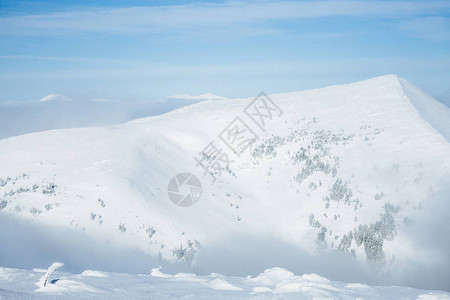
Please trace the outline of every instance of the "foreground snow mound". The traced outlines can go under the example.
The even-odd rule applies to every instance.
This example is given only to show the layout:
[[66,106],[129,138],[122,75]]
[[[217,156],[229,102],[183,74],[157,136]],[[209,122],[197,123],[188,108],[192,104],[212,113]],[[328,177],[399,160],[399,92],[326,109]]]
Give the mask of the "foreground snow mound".
[[[392,75],[346,85],[269,96],[279,108],[270,120],[261,116],[253,120],[243,111],[253,99],[213,100],[193,105],[162,115],[112,127],[57,130],[0,140],[0,225],[7,230],[0,232],[0,239],[10,241],[1,246],[0,264],[12,266],[45,267],[55,259],[80,268],[139,272],[166,262],[182,265],[178,270],[205,274],[216,272],[246,276],[274,266],[286,267],[297,273],[316,273],[333,279],[445,289],[449,287],[445,279],[450,277],[449,246],[441,232],[450,225],[447,213],[449,208],[450,148],[448,132],[450,125],[450,111],[409,83]],[[167,189],[175,175],[186,172],[194,174],[201,182],[202,189],[195,189],[198,202],[193,206],[179,207],[169,200]],[[206,174],[195,160],[211,142],[230,157],[229,166],[218,173]],[[227,145],[227,126],[234,120],[244,122],[257,138],[237,156]],[[261,284],[262,290],[282,291],[303,289],[291,275],[280,272],[280,285]],[[201,156],[202,162],[206,163],[217,156]],[[227,286],[218,281],[213,286]]]
[[56,262],[50,266],[44,276],[42,276],[38,282],[37,281],[36,285],[41,288],[45,288],[49,283],[49,281],[50,277],[55,270],[63,266],[65,264]]
[[182,297],[184,299],[248,299],[254,297],[261,299],[315,299],[319,298],[340,299],[450,299],[450,293],[439,291],[427,291],[402,287],[389,287],[369,286],[357,283],[349,284],[328,280],[315,274],[308,274],[297,276],[286,270],[279,268],[269,269],[255,278],[229,277],[218,274],[212,274],[208,276],[197,276],[193,274],[164,274],[160,270],[152,275],[135,275],[89,271],[88,274],[102,274],[102,276],[88,276],[57,272],[53,275],[55,279],[45,287],[36,289],[32,281],[39,277],[40,273],[25,270],[0,268],[0,298],[41,298],[46,299],[54,297],[69,299],[91,298],[96,299],[135,299],[139,298],[156,299],[173,299]]

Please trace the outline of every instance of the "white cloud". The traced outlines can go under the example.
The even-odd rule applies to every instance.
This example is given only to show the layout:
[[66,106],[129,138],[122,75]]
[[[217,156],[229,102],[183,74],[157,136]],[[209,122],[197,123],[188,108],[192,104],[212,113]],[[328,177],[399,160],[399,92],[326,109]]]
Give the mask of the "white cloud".
[[12,100],[6,100],[4,101],[0,101],[0,107],[5,106],[7,106],[12,105],[16,103],[16,101]]
[[72,101],[72,99],[64,95],[56,93],[52,93],[40,99],[39,101],[44,102],[53,101],[51,102],[58,101]]
[[93,97],[92,102],[110,102],[110,101],[109,99],[101,98],[94,98]]
[[417,18],[410,20],[402,21],[399,26],[402,30],[406,31],[409,35],[433,40],[450,40],[450,18],[438,17],[427,17],[423,18]]
[[190,31],[194,32],[200,28],[207,30],[215,29],[224,30],[230,27],[235,28],[241,26],[247,30],[261,31],[261,27],[249,28],[249,24],[278,20],[309,18],[333,16],[378,17],[402,17],[421,16],[432,13],[442,13],[450,9],[450,1],[357,1],[304,1],[300,2],[286,1],[281,2],[267,1],[217,3],[143,7],[91,9],[82,11],[43,14],[35,15],[4,17],[0,19],[0,34],[60,34],[70,32],[99,32],[116,34],[137,33],[157,33],[171,31],[175,33]]

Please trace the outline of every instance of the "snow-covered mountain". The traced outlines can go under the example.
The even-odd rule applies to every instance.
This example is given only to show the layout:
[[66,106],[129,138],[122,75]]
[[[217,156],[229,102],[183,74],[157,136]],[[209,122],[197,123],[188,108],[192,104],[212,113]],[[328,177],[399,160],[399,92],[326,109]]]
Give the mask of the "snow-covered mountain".
[[[139,251],[156,259],[144,267],[150,269],[155,262],[178,262],[198,272],[219,272],[238,275],[258,274],[266,268],[278,266],[302,273],[314,272],[332,279],[411,285],[428,288],[449,289],[450,264],[448,254],[450,242],[444,228],[448,225],[450,162],[450,110],[408,82],[393,74],[356,83],[298,92],[270,95],[269,107],[259,106],[261,115],[256,115],[251,99],[213,100],[192,105],[159,116],[141,119],[117,126],[58,130],[31,134],[0,140],[0,214],[4,228],[10,228],[9,240],[0,247],[3,258],[0,265],[14,267],[31,267],[12,260],[22,251],[24,257],[52,253],[43,261],[61,260],[74,266],[82,259],[85,267],[92,263],[85,255],[68,254],[67,248],[84,251],[95,247],[98,260],[116,261],[122,250],[131,259],[128,251]],[[184,172],[194,174],[202,182],[200,201],[189,207],[176,206],[168,199],[167,186],[175,175]],[[241,124],[248,132],[238,149],[229,147],[233,126]],[[197,159],[204,165],[220,159],[223,167],[227,157],[230,164],[219,173],[205,174]],[[223,152],[218,155],[203,155],[202,151],[212,145]],[[19,251],[17,245],[28,248]]]

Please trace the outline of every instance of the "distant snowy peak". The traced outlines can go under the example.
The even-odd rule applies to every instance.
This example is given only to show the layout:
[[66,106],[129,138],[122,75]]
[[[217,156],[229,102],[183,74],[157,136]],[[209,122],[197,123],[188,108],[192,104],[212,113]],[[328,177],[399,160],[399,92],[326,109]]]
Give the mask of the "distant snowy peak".
[[62,94],[57,93],[53,93],[44,97],[39,100],[41,102],[47,102],[52,101],[50,102],[62,101],[60,102],[72,101],[72,99]]
[[228,98],[209,93],[205,93],[205,94],[198,95],[184,94],[180,94],[169,96],[168,99],[176,99],[195,100],[225,100]]

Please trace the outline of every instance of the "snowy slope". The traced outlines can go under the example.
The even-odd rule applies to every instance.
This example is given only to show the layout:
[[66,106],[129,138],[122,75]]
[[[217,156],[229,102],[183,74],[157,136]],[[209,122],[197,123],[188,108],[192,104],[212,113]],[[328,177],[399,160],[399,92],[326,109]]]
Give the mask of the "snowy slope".
[[[269,122],[265,133],[244,115],[243,110],[253,99],[216,100],[200,103],[155,117],[140,119],[118,126],[50,131],[0,140],[0,215],[15,228],[34,228],[33,237],[27,236],[28,229],[15,235],[32,247],[34,236],[43,236],[38,248],[30,248],[32,253],[54,253],[54,260],[73,261],[74,266],[83,259],[54,250],[70,242],[70,236],[79,235],[89,239],[82,248],[90,248],[92,239],[102,249],[138,250],[160,261],[182,262],[200,273],[219,272],[229,274],[256,275],[266,268],[280,266],[302,273],[314,272],[332,279],[365,281],[380,284],[402,284],[430,288],[449,289],[445,276],[449,275],[448,237],[432,235],[448,224],[448,204],[450,169],[449,110],[404,80],[392,75],[350,84],[299,92],[270,95],[271,99],[282,109],[283,114]],[[172,177],[181,172],[192,172],[202,181],[203,191],[200,201],[191,207],[177,207],[168,199],[167,186]],[[239,115],[259,137],[240,157],[233,154],[217,136]],[[232,158],[230,169],[214,182],[193,160],[212,140]],[[4,243],[2,249],[5,258],[15,248]],[[0,262],[5,266],[32,268],[8,261]],[[60,232],[51,238],[56,227]],[[91,262],[83,261],[85,268]],[[105,254],[105,266],[109,257]]]
[[407,98],[416,109],[422,118],[432,126],[443,136],[450,142],[450,121],[449,116],[450,112],[450,108],[437,101],[407,81],[403,79],[399,78],[403,88],[404,93]]
[[136,275],[103,272],[87,270],[79,274],[74,274],[57,272],[49,278],[49,284],[44,287],[37,287],[38,280],[42,277],[46,270],[36,268],[32,271],[4,268],[0,268],[0,297],[15,298],[51,299],[55,298],[74,299],[143,299],[177,299],[181,297],[185,299],[247,299],[251,298],[266,299],[360,299],[417,299],[421,300],[450,299],[450,293],[438,291],[427,291],[402,287],[392,287],[370,286],[358,283],[344,283],[332,281],[315,274],[307,274],[298,277],[286,269],[278,268],[269,269],[255,277],[230,277],[215,273],[205,276],[197,276],[191,273],[165,274],[155,267],[149,275],[140,274]]

